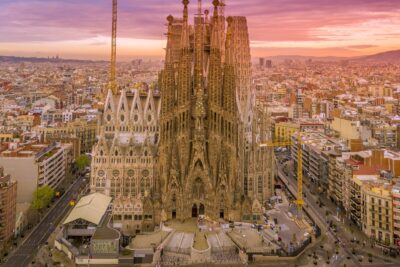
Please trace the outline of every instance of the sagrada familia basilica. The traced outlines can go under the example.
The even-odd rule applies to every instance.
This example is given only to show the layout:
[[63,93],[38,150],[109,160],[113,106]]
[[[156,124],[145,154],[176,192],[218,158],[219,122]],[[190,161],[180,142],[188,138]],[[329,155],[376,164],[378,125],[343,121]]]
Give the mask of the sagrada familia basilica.
[[105,101],[103,113],[100,120],[98,142],[93,151],[91,181],[91,191],[104,193],[113,197],[113,222],[120,224],[123,231],[130,232],[151,231],[159,222],[173,219],[184,220],[203,215],[213,220],[258,221],[262,218],[262,204],[272,196],[274,183],[273,154],[271,148],[259,147],[268,140],[269,124],[267,116],[255,104],[255,94],[252,82],[252,71],[249,38],[246,18],[239,16],[225,17],[223,5],[217,0],[213,0],[213,12],[203,11],[200,4],[192,24],[189,23],[189,0],[183,0],[183,13],[181,17],[167,16],[167,43],[164,69],[160,72],[158,86],[144,90],[123,88],[115,96],[110,89]]

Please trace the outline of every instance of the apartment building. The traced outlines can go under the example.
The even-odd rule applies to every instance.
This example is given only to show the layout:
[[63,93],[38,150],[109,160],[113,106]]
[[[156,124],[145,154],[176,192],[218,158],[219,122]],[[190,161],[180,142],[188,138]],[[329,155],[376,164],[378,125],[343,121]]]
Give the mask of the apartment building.
[[4,173],[4,168],[0,166],[0,250],[5,243],[13,236],[15,227],[16,215],[16,208],[17,186],[17,182],[14,180],[12,180],[10,175]]
[[378,175],[387,178],[394,178],[400,176],[400,153],[395,151],[383,149],[376,149],[374,150],[367,150],[354,152],[342,153],[341,155],[331,159],[328,166],[328,181],[328,191],[330,194],[331,199],[341,206],[345,206],[344,202],[349,201],[342,195],[350,189],[352,180],[354,175]]
[[[322,133],[314,132],[302,133],[301,141],[303,174],[307,176],[313,182],[317,184],[323,192],[328,191],[329,185],[329,157],[337,157],[342,151],[346,151],[348,150],[345,144],[338,139],[329,137]],[[291,157],[294,161],[295,168],[297,168],[298,144],[298,138],[296,133],[292,135]]]
[[336,204],[344,209],[346,216],[354,222],[367,235],[381,243],[392,244],[395,242],[400,242],[400,186],[392,188],[391,182],[394,178],[399,177],[399,161],[400,157],[398,152],[382,149],[376,149],[354,152],[344,152],[340,156],[330,158],[328,166],[329,177],[328,188],[328,193],[330,197]]
[[376,140],[379,147],[396,147],[397,145],[397,126],[395,125],[383,124],[378,124],[371,126],[372,137]]
[[396,183],[392,188],[392,197],[393,217],[393,233],[394,243],[399,246],[400,246],[400,183]]
[[360,137],[360,125],[361,127],[360,121],[355,118],[353,118],[347,117],[347,118],[335,116],[333,120],[330,125],[330,128],[335,131],[337,131],[340,135],[340,137],[349,140],[359,139]]
[[335,157],[329,157],[328,184],[328,194],[333,202],[338,206],[343,206],[343,195],[344,179],[343,179],[345,171],[345,161],[348,157],[350,153],[344,153]]
[[72,162],[71,149],[71,145],[56,143],[46,144],[48,143],[29,142],[31,143],[9,143],[6,148],[0,151],[0,166],[3,166],[5,171],[10,174],[18,181],[17,203],[31,202],[33,199],[33,192],[39,187],[47,185],[55,189],[59,186],[61,182],[65,177],[67,165]]
[[43,142],[54,141],[60,141],[65,140],[69,138],[79,138],[80,142],[80,153],[90,153],[96,141],[97,124],[95,120],[90,122],[77,119],[75,121],[62,124],[55,126],[37,127],[33,130],[37,132],[43,137]]
[[363,204],[362,209],[362,229],[365,234],[380,243],[383,243],[387,245],[393,244],[393,221],[392,198],[392,187],[389,183],[379,182],[362,184],[362,200]]
[[323,123],[310,121],[296,121],[298,122],[290,121],[279,121],[281,122],[276,122],[272,124],[272,128],[273,140],[276,142],[286,142],[291,140],[291,136],[300,129],[301,132],[316,132],[318,131],[323,132],[324,128],[325,127]]
[[[349,184],[343,188],[345,189],[344,196],[344,208],[349,219],[351,219],[361,230],[363,226],[362,219],[362,211],[365,206],[365,202],[362,202],[363,196],[362,198],[363,193],[362,188],[366,183],[377,182],[380,176],[368,172],[368,170],[358,170],[358,173],[353,175],[350,180],[345,184]],[[349,176],[345,177],[348,178]]]
[[41,116],[41,123],[45,125],[48,125],[56,123],[61,123],[63,120],[63,113],[61,110],[53,109],[49,109],[45,111],[44,111]]

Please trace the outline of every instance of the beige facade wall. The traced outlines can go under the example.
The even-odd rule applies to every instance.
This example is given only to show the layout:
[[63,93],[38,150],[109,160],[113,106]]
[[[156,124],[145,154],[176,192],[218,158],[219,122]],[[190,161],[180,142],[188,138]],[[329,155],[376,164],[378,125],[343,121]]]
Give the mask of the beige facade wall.
[[392,190],[392,196],[393,216],[393,231],[394,237],[396,240],[400,240],[400,192],[399,188],[396,188]]
[[96,144],[96,139],[97,123],[93,122],[87,122],[78,120],[78,121],[71,122],[59,127],[38,127],[34,129],[42,134],[45,142],[52,140],[56,140],[59,139],[60,141],[65,140],[69,138],[79,138],[80,144],[80,153],[86,153],[91,152],[92,148]]
[[17,202],[20,203],[28,202],[32,202],[33,198],[33,193],[37,186],[38,178],[38,166],[36,165],[34,157],[21,158],[9,157],[0,157],[0,166],[4,166],[4,171],[9,174],[18,182],[17,197]]
[[387,189],[382,185],[377,186],[366,184],[362,186],[362,198],[364,204],[362,208],[362,229],[365,234],[379,242],[384,243],[388,245],[393,244],[393,219],[392,200],[391,191]]
[[331,124],[331,128],[334,130],[339,132],[341,137],[348,140],[357,139],[359,139],[360,136],[358,130],[358,126],[359,122],[357,121],[353,121],[337,117],[333,117],[335,118]]
[[55,147],[54,149],[50,150],[48,156],[44,155],[37,160],[35,156],[23,157],[14,157],[0,156],[0,166],[3,166],[6,173],[10,174],[18,182],[17,201],[19,203],[32,202],[33,198],[33,193],[38,186],[48,185],[54,189],[58,186],[65,177],[67,163],[66,160],[68,155],[64,147]]

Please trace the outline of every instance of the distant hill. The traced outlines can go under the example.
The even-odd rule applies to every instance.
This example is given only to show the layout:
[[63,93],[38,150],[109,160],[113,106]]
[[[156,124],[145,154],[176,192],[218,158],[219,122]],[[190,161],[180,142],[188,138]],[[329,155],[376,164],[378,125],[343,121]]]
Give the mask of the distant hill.
[[264,57],[267,59],[269,59],[275,62],[283,62],[287,60],[291,60],[304,62],[310,60],[315,61],[334,62],[347,59],[349,58],[341,57],[336,57],[332,56],[326,57],[306,56],[294,55],[280,55],[276,56]]
[[[327,57],[306,56],[294,55],[281,55],[265,57],[263,58],[272,60],[274,62],[283,62],[286,60],[291,60],[304,62],[310,60],[314,61],[331,62],[336,62],[344,60],[352,61],[357,62],[367,62],[390,63],[400,63],[400,50],[394,50],[392,51],[388,51],[371,55],[356,57],[333,57],[335,56]],[[17,63],[21,62],[44,63],[48,62],[51,63],[81,63],[85,64],[96,63],[108,63],[108,61],[100,60],[88,60],[68,59],[54,58],[32,57],[3,56],[0,55],[0,62],[10,62]],[[253,58],[253,62],[258,65],[258,58]]]
[[47,63],[45,62],[52,63],[103,63],[107,61],[102,61],[82,60],[71,59],[51,58],[31,57],[27,57],[7,56],[0,56],[0,63],[3,62],[22,63],[22,62],[43,63]]
[[[275,62],[283,62],[286,60],[291,60],[304,62],[309,60],[316,61],[331,62],[335,62],[345,60],[357,62],[367,62],[390,63],[400,63],[400,50],[394,50],[392,51],[388,51],[371,55],[355,57],[319,57],[311,56],[289,55],[282,55],[265,57],[265,59],[269,59]],[[258,65],[258,58],[257,61],[253,61]]]
[[371,62],[390,63],[400,63],[400,50],[395,50],[391,51],[388,51],[376,54],[365,56],[354,58],[350,59],[353,61],[362,61]]

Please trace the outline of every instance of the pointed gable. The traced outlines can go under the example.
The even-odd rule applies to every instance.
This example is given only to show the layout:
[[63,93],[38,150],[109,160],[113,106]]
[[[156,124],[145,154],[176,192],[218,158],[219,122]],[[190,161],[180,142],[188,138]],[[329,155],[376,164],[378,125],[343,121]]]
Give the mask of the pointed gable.
[[96,146],[95,147],[95,155],[100,156],[108,156],[109,154],[109,147],[108,147],[104,133],[103,131],[100,135],[99,140]]
[[156,125],[157,121],[157,115],[156,117],[157,112],[154,100],[153,91],[154,90],[149,90],[146,100],[144,108],[144,120],[147,125]]
[[128,125],[129,123],[129,117],[128,102],[127,98],[126,91],[127,90],[123,89],[121,90],[121,94],[118,106],[118,110],[117,121],[119,125],[119,129],[121,132],[125,132],[129,131]]
[[106,123],[107,124],[112,124],[115,119],[115,105],[113,95],[111,90],[108,90],[108,92],[105,103],[104,110],[104,120]]
[[130,117],[131,121],[134,125],[138,125],[142,124],[143,120],[143,112],[142,105],[140,99],[139,92],[138,90],[134,90],[134,95],[131,107]]

